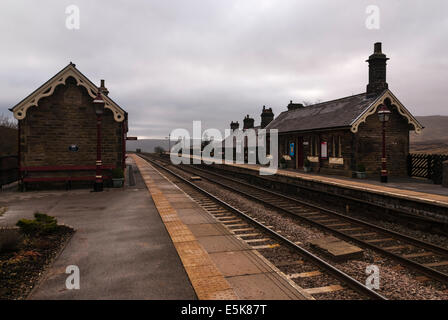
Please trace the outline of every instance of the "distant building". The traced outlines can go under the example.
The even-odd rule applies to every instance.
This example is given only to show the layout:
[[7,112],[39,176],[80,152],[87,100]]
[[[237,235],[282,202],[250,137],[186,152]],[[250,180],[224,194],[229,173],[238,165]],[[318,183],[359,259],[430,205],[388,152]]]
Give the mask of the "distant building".
[[[254,123],[255,123],[254,118],[251,118],[248,114],[243,120],[243,126],[242,133],[249,129],[253,129],[256,136],[259,129],[264,129],[274,119],[274,115],[271,108],[266,108],[266,106],[263,106],[261,116],[261,121],[259,126],[255,126]],[[229,136],[222,141],[222,158],[224,158],[225,152],[233,152],[233,159],[236,160],[237,146],[236,137],[232,136]],[[251,144],[246,135],[244,138],[244,161],[247,162],[249,154],[252,153],[258,160],[257,149],[257,141],[255,141],[255,144]],[[239,129],[239,122],[231,121],[230,128],[232,132]]]
[[277,129],[279,133],[279,156],[288,155],[292,158],[286,162],[289,168],[302,169],[305,158],[310,161],[314,172],[351,176],[361,163],[366,169],[367,175],[378,175],[381,169],[382,131],[382,126],[377,114],[377,108],[383,104],[387,106],[392,113],[387,124],[386,143],[387,165],[390,176],[407,176],[407,156],[409,152],[409,131],[414,130],[417,134],[424,128],[388,88],[386,80],[386,62],[388,58],[382,52],[381,43],[375,43],[374,52],[367,61],[369,65],[369,80],[366,92],[351,96],[307,106],[290,102],[285,111],[267,125],[265,129]]
[[105,107],[102,117],[102,129],[101,134],[103,175],[106,180],[110,177],[112,168],[125,168],[125,148],[126,134],[128,130],[127,121],[127,113],[108,96],[108,92],[103,80],[99,88],[95,85],[76,68],[74,64],[70,64],[64,68],[14,107],[10,109],[18,121],[20,181],[29,185],[46,186],[50,183],[76,183],[91,184],[95,178],[95,173],[97,142],[97,124],[95,110],[92,103],[98,91],[102,91]]

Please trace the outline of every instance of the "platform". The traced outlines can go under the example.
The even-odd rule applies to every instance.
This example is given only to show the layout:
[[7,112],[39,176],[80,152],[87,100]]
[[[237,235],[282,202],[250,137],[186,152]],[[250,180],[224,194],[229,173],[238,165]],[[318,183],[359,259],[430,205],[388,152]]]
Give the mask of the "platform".
[[[323,182],[329,184],[337,185],[364,191],[373,192],[401,197],[410,200],[416,200],[448,206],[448,188],[445,188],[440,185],[433,184],[432,182],[421,179],[413,178],[389,178],[389,183],[382,183],[378,180],[368,179],[357,179],[340,176],[318,174],[314,173],[305,173],[298,170],[288,169],[277,169],[277,175],[289,176],[312,181]],[[242,165],[236,164],[236,166],[241,166],[259,171],[261,166],[244,164]]]
[[[430,180],[415,178],[389,178],[389,183],[381,183],[379,179],[375,180],[371,179],[355,179],[342,176],[328,175],[313,173],[305,173],[300,170],[290,169],[280,169],[278,168],[273,175],[292,177],[310,181],[318,182],[351,188],[364,191],[381,193],[401,197],[405,199],[414,200],[425,201],[429,203],[433,203],[448,207],[448,189],[439,185],[433,184]],[[256,164],[249,164],[227,163],[223,161],[216,164],[242,168],[258,172],[261,170],[269,171],[269,168]],[[192,156],[194,159],[199,157]]]
[[[118,189],[107,189],[100,193],[94,193],[89,190],[14,192],[5,192],[0,195],[0,206],[9,208],[0,218],[0,225],[13,225],[21,218],[31,218],[36,210],[56,217],[59,223],[64,223],[75,228],[76,232],[64,250],[45,274],[42,281],[29,298],[36,299],[159,299],[191,300],[197,297],[170,238],[155,206],[137,170],[133,185]],[[80,271],[80,290],[66,290],[65,282],[68,276],[65,272],[68,265],[77,265]],[[128,159],[128,164],[132,165],[132,159]]]
[[[305,173],[301,171],[289,169],[281,169],[273,170],[260,165],[248,164],[227,163],[223,161],[213,166],[225,166],[227,169],[236,173],[245,173],[257,177],[270,180],[288,183],[299,187],[308,188],[319,192],[342,196],[381,206],[385,209],[400,210],[419,219],[431,221],[445,225],[448,225],[448,188],[433,184],[423,180],[406,178],[398,179],[390,179],[390,182],[385,184],[375,180],[362,179],[357,179],[339,176],[333,176],[314,173]],[[265,175],[260,175],[260,171],[264,171]]]
[[312,297],[284,276],[271,264],[255,250],[229,232],[222,224],[200,206],[156,169],[137,155],[132,154],[139,168],[174,244],[199,299],[279,299],[283,300],[296,299],[312,299]]

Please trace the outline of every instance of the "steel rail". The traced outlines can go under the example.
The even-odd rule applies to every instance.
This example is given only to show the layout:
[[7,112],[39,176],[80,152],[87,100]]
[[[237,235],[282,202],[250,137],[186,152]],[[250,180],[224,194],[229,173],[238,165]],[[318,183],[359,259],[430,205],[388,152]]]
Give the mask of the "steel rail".
[[144,156],[141,157],[174,176],[186,184],[215,201],[228,210],[241,216],[245,219],[256,225],[264,231],[283,242],[322,268],[326,270],[354,290],[373,299],[380,300],[387,300],[387,298],[380,294],[370,289],[349,275],[338,269],[324,260],[305,249],[299,246],[290,240],[259,222],[255,220],[243,212],[217,197],[176,173],[171,170]]
[[[406,258],[375,245],[356,238],[308,218],[287,209],[278,206],[244,191],[240,189],[236,189],[219,181],[204,176],[200,176],[206,179],[230,190],[268,206],[274,209],[296,217],[308,223],[332,233],[336,234],[342,238],[359,244],[381,253],[409,266],[432,278],[448,284],[448,274],[443,273],[434,269]],[[206,170],[194,167],[194,170],[207,174],[214,175],[259,191],[265,192],[271,195],[274,195],[290,201],[314,208],[330,215],[334,215],[344,220],[375,230],[376,232],[391,236],[410,243],[421,248],[435,252],[448,258],[448,249],[441,247],[377,226],[358,219],[346,216],[334,211],[287,196],[256,186]],[[182,170],[192,173],[197,174],[197,173],[187,170],[183,166]]]

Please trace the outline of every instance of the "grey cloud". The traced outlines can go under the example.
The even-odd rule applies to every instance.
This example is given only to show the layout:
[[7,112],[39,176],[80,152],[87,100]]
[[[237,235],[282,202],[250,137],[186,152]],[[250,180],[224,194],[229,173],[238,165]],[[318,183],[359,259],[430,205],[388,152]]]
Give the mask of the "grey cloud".
[[[326,100],[363,92],[367,81],[367,66],[365,62],[376,41],[383,41],[383,51],[391,58],[388,65],[388,80],[390,88],[415,115],[448,114],[445,99],[448,65],[447,51],[448,5],[447,1],[364,1],[350,0],[338,1],[248,0],[92,1],[61,1],[3,0],[0,4],[0,35],[3,43],[0,53],[0,88],[0,113],[10,113],[6,111],[72,60],[95,83],[104,78],[114,100],[129,112],[130,134],[149,137],[165,137],[172,128],[191,128],[192,120],[203,120],[203,127],[227,128],[231,120],[242,121],[245,114],[250,114],[258,124],[262,105],[272,106],[276,115],[284,110],[289,100]],[[65,7],[71,4],[78,5],[81,11],[81,28],[75,32],[65,29]],[[366,6],[371,4],[378,5],[381,11],[381,30],[368,30],[364,27]]]

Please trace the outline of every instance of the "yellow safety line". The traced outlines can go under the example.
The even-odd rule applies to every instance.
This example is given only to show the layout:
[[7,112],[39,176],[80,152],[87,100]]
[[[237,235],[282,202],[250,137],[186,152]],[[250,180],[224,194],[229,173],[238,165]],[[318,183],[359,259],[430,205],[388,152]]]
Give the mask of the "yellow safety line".
[[150,164],[135,154],[131,154],[140,172],[164,224],[171,238],[198,298],[201,300],[225,300],[238,299],[238,297],[222,274],[210,258],[208,254],[199,243],[188,227],[180,219],[176,211],[171,205],[162,192],[157,186],[151,176],[155,170]]

